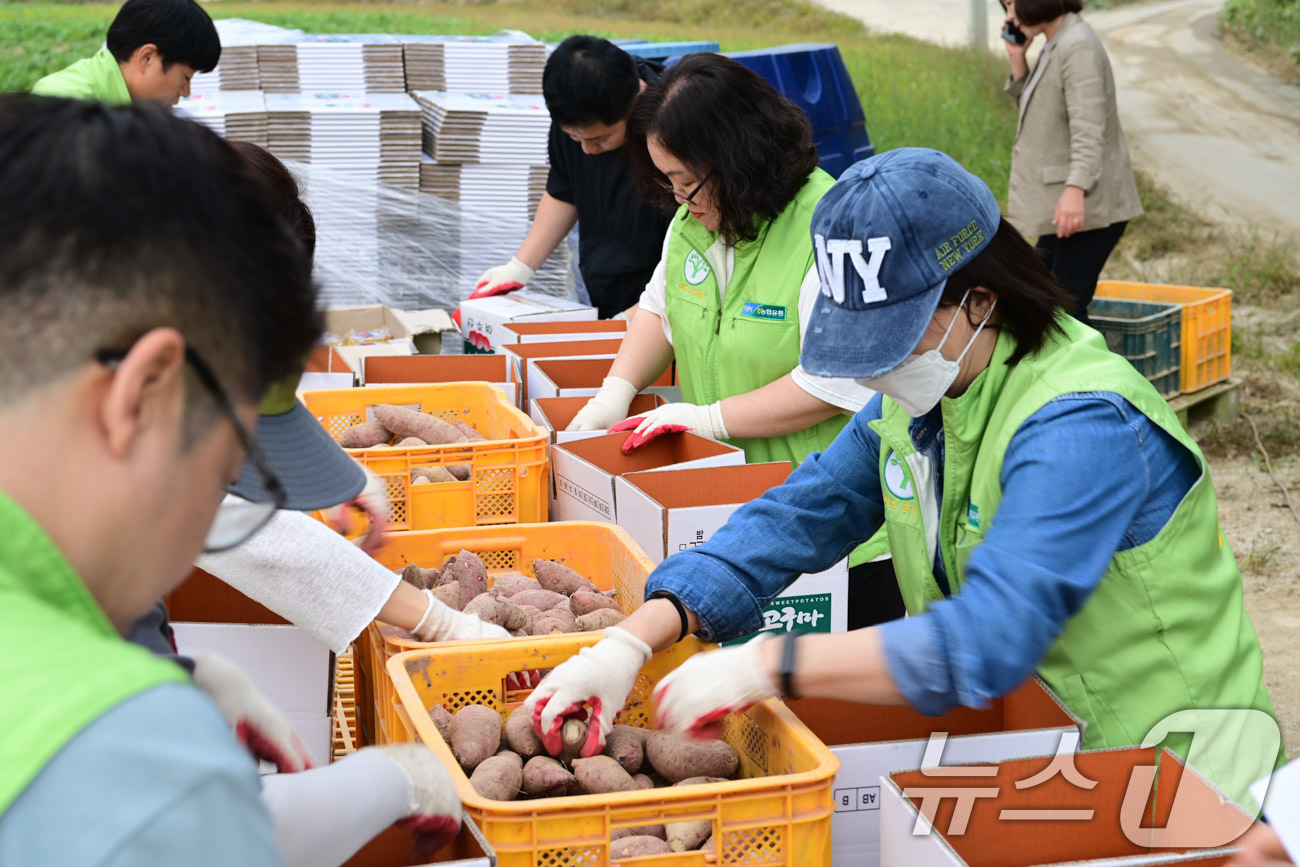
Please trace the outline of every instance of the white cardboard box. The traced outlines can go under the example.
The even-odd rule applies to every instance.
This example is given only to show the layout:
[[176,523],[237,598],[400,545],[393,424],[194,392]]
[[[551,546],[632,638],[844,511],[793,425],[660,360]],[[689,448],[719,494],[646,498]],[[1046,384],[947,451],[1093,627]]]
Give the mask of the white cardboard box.
[[[1250,826],[1252,817],[1166,748],[1159,753],[1160,781],[1151,786],[1151,771],[1157,764],[1157,747],[1081,751],[1063,758],[1088,786],[1077,784],[1050,767],[1056,754],[947,769],[951,775],[929,776],[919,770],[897,771],[881,776],[881,854],[884,867],[998,867],[1005,865],[1053,865],[1086,863],[1107,867],[1174,864],[1217,865],[1232,851],[1225,848]],[[962,789],[983,791],[964,797],[971,808],[963,828],[953,819]],[[930,789],[950,792],[928,819],[921,810]],[[1062,810],[1080,811],[1080,818],[1053,818],[1042,814]],[[1127,807],[1133,811],[1127,833],[1121,818]]]
[[409,339],[413,346],[413,352],[425,354],[439,354],[441,347],[441,336],[443,332],[455,330],[455,324],[445,311],[432,309],[407,311],[399,310],[383,305],[359,305],[329,308],[325,312],[325,328],[328,333],[344,339],[349,332],[372,332],[384,327],[394,340]]
[[[614,359],[608,358],[548,359],[531,362],[529,368],[528,396],[530,400],[539,398],[593,396],[598,392],[605,377],[609,375]],[[680,399],[680,388],[673,385],[673,372],[671,367],[641,393],[659,393],[667,400]]]
[[942,717],[927,717],[907,706],[866,708],[850,702],[821,699],[804,699],[787,702],[791,709],[842,762],[833,789],[836,811],[831,823],[834,867],[878,867],[881,863],[881,777],[894,770],[921,767],[932,732],[949,733],[940,760],[943,765],[994,761],[1055,752],[1063,734],[1080,732],[1082,724],[1037,678],[1032,678],[982,711],[959,707]]
[[623,432],[555,446],[551,449],[554,480],[554,504],[552,520],[569,520],[617,522],[615,479],[623,474],[677,466],[723,466],[744,464],[744,452],[734,447],[690,433],[677,433],[661,436],[628,455],[623,454],[622,446],[628,435]]
[[[607,435],[605,430],[577,432],[564,430],[588,401],[589,397],[553,397],[530,400],[530,417],[540,428],[549,431],[551,443],[565,443]],[[632,417],[663,405],[664,399],[656,394],[638,394],[633,398],[627,413]]]
[[518,383],[509,359],[498,355],[436,355],[422,355],[403,358],[378,357],[367,359],[363,365],[364,381],[367,386],[420,383],[486,382],[504,391],[512,403],[518,403]]
[[499,351],[512,362],[515,378],[520,384],[520,408],[527,410],[529,406],[528,381],[533,364],[537,361],[558,358],[591,359],[614,359],[621,345],[621,339],[531,343],[504,344]]
[[628,324],[627,320],[591,320],[566,322],[532,322],[526,321],[506,323],[502,328],[500,345],[596,340],[601,339],[621,339],[625,336]]
[[597,319],[597,309],[563,299],[523,290],[507,294],[467,300],[461,303],[461,332],[464,338],[466,354],[496,352],[504,342],[514,342],[501,327],[507,323],[522,322],[588,321]]

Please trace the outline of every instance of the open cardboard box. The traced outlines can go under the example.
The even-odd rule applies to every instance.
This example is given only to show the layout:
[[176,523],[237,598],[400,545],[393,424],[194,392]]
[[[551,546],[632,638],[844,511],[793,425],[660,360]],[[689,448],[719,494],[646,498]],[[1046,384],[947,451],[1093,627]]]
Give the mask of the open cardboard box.
[[[535,362],[530,367],[528,394],[530,400],[553,397],[593,396],[598,392],[614,361],[613,357],[588,359],[548,359]],[[674,400],[673,393],[681,393],[673,384],[673,369],[671,365],[661,376],[641,392],[658,393],[670,400]]]
[[898,768],[921,768],[931,733],[946,732],[948,737],[940,760],[943,765],[994,761],[1054,753],[1064,733],[1080,733],[1083,725],[1038,678],[1033,677],[983,710],[959,707],[940,717],[927,717],[907,706],[865,706],[851,702],[828,699],[803,699],[787,701],[788,706],[842,762],[834,787],[836,813],[831,823],[834,867],[877,867],[881,862],[881,777]]
[[284,713],[317,764],[327,763],[332,752],[333,653],[308,633],[201,569],[195,568],[189,579],[169,595],[166,600],[179,654],[191,656],[204,651],[218,652],[240,667],[262,694]]
[[555,358],[586,359],[596,358],[611,359],[616,356],[622,342],[620,338],[609,340],[588,340],[540,343],[524,343],[505,345],[499,351],[511,360],[516,377],[521,386],[521,398],[519,404],[524,410],[528,408],[530,399],[527,386],[530,371],[536,361]]
[[432,383],[487,382],[503,390],[512,403],[518,404],[518,383],[513,367],[507,358],[498,355],[389,357],[367,358],[363,366],[364,380],[367,386],[404,383]]
[[509,323],[536,322],[593,321],[597,319],[597,309],[568,300],[526,290],[520,290],[506,294],[466,300],[460,305],[464,352],[468,354],[497,352],[504,342],[515,342],[515,334],[502,328]]
[[734,447],[687,432],[662,435],[627,456],[621,450],[628,433],[609,434],[551,447],[554,485],[552,520],[573,520],[615,522],[617,518],[615,479],[623,474],[679,466],[723,466],[744,464],[744,452]]
[[418,858],[413,855],[412,846],[415,840],[414,832],[394,825],[373,839],[341,866],[344,867],[425,867],[436,864],[446,867],[496,867],[498,861],[494,850],[468,815],[462,815],[461,831],[453,842],[430,858]]
[[[1167,749],[1131,747],[1009,760],[998,763],[947,768],[945,776],[928,775],[920,770],[896,771],[882,778],[882,857],[885,867],[1009,867],[1087,863],[1112,867],[1193,862],[1199,866],[1222,862],[1232,842],[1249,828],[1253,818]],[[1059,762],[1071,763],[1083,780],[1072,781],[1059,771]],[[938,799],[926,789],[953,793],[923,811],[924,802]],[[1076,811],[1077,818],[1044,816],[1047,811]],[[957,797],[966,790],[983,791]],[[965,824],[959,820],[969,806]],[[1058,770],[1047,771],[1056,760]]]
[[[565,430],[577,414],[589,401],[589,397],[553,397],[531,400],[530,418],[540,427],[550,432],[551,443],[565,443],[607,435],[604,430],[578,432]],[[638,394],[633,398],[628,410],[629,418],[647,412],[664,404],[665,400],[657,394]]]
[[384,305],[360,305],[328,308],[325,312],[325,331],[343,338],[350,332],[371,332],[385,327],[393,340],[409,339],[419,354],[439,354],[441,349],[441,336],[443,332],[455,331],[455,324],[446,311],[432,309],[408,311],[395,309]]
[[549,322],[532,322],[522,321],[505,323],[498,338],[501,345],[594,340],[599,339],[622,339],[627,332],[628,320],[593,320],[589,321]]

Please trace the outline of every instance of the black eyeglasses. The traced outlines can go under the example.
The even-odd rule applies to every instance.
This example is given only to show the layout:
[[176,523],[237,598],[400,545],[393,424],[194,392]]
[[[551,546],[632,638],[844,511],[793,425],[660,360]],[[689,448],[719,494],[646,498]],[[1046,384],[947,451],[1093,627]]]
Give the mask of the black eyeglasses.
[[[188,344],[185,349],[185,359],[193,368],[200,381],[211,394],[233,427],[238,441],[248,460],[258,472],[270,499],[263,501],[252,501],[240,498],[224,503],[219,507],[205,541],[204,553],[215,553],[231,549],[241,544],[266,525],[287,500],[287,495],[280,481],[271,468],[265,454],[243,426],[235,412],[232,402],[210,367]],[[97,362],[114,370],[130,350],[118,349],[105,349],[95,352]]]
[[666,178],[656,179],[657,184],[668,193],[675,198],[680,198],[686,203],[693,204],[695,198],[709,181],[713,173],[711,170],[698,185],[693,188],[690,192],[684,195],[678,193],[673,183]]

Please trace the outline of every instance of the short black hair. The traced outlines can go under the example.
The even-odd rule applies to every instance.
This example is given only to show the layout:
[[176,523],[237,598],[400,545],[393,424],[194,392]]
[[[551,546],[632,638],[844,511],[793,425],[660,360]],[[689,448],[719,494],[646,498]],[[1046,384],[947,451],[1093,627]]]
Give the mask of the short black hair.
[[678,209],[677,200],[661,185],[664,178],[651,160],[646,143],[651,136],[702,179],[708,177],[711,196],[721,215],[720,234],[728,244],[757,237],[756,219],[772,220],[793,200],[819,162],[809,122],[803,111],[780,95],[767,81],[735,60],[716,54],[698,53],[687,56],[651,81],[636,101],[629,116],[626,153],[646,200],[671,213]]
[[[1082,0],[1015,0],[1016,12],[1017,19],[1023,24],[1036,25],[1051,21],[1070,12],[1078,13],[1082,11]],[[1005,6],[1007,0],[1003,0]]]
[[109,28],[106,41],[108,49],[119,63],[127,61],[137,49],[146,44],[156,44],[166,71],[173,63],[183,63],[200,72],[211,72],[219,62],[221,51],[219,35],[210,16],[195,0],[126,0]]
[[229,142],[267,186],[273,195],[278,215],[289,226],[310,256],[314,255],[316,244],[316,226],[311,210],[302,198],[301,187],[292,172],[271,152],[252,142],[235,140]]
[[[1025,357],[1040,350],[1049,336],[1065,334],[1057,319],[1061,312],[1073,313],[1076,306],[1045,266],[1041,257],[1012,224],[1003,218],[989,244],[960,269],[950,274],[940,298],[939,307],[959,306],[968,291],[981,286],[997,295],[994,317],[998,328],[1010,330],[1018,345],[1006,363],[1013,365]],[[974,326],[979,322],[967,308],[968,321]]]
[[[127,349],[144,334],[159,327],[175,327],[212,368],[221,384],[234,398],[257,402],[266,388],[298,370],[323,330],[306,251],[277,213],[273,194],[242,158],[215,133],[160,106],[140,102],[124,107],[22,94],[0,95],[0,304],[5,312],[0,321],[0,404],[12,402],[93,360],[100,350]],[[212,400],[187,398],[187,418],[215,411]],[[203,393],[196,380],[187,395]]]
[[575,35],[567,38],[556,48],[546,62],[543,78],[543,95],[552,120],[559,126],[586,126],[596,122],[612,125],[624,119],[639,91],[640,81],[635,62],[630,55],[607,40],[589,35]]

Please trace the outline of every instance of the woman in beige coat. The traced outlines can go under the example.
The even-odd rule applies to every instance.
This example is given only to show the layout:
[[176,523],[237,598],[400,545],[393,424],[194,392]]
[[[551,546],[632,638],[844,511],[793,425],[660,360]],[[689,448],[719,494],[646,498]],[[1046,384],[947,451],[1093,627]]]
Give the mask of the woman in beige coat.
[[[1079,16],[1082,0],[1003,0],[1009,22],[1025,33],[1023,45],[1004,38],[1010,64],[1010,77],[1005,90],[1019,102],[1019,122],[1013,150],[1007,217],[1026,236],[1038,235],[1037,247],[1060,284],[1077,303],[1076,315],[1084,321],[1100,272],[1130,220],[1142,213],[1125,138],[1118,118],[1113,77],[1105,48],[1092,28]],[[1026,47],[1041,33],[1047,41],[1031,72],[1026,59]]]

